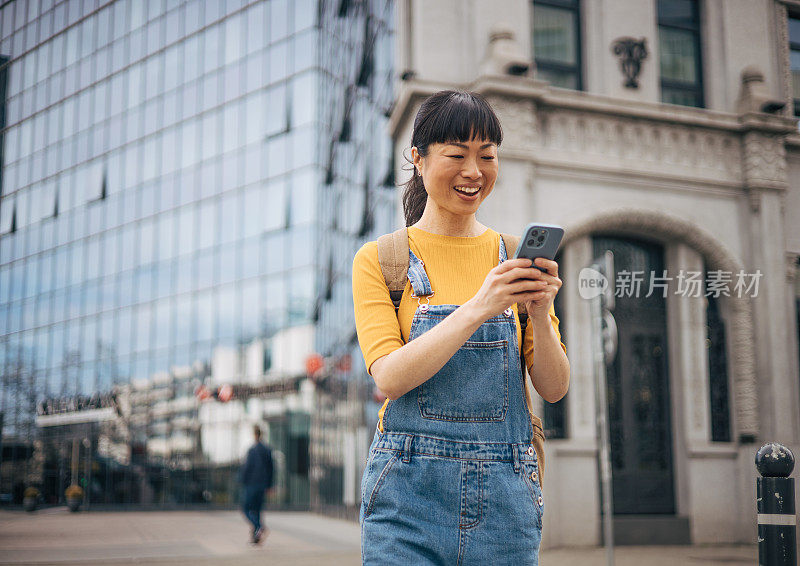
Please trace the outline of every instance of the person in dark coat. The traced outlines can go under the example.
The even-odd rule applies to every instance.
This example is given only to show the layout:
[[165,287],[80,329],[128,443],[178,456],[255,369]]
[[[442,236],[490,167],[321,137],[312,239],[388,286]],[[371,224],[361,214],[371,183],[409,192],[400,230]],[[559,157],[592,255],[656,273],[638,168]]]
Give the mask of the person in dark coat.
[[245,462],[239,471],[239,482],[243,485],[242,496],[242,509],[245,516],[252,525],[251,542],[255,544],[261,543],[270,530],[261,524],[261,510],[263,503],[265,490],[270,489],[273,484],[273,462],[270,448],[260,441],[262,434],[260,428],[256,425],[254,429],[255,442],[248,450]]

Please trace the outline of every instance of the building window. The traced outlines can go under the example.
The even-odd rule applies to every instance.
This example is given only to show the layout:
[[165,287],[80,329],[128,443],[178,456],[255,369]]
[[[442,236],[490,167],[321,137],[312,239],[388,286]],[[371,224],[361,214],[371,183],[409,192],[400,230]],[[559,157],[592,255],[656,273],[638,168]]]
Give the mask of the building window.
[[788,21],[790,57],[792,80],[792,96],[795,116],[800,116],[800,18],[789,17]]
[[658,24],[661,84],[661,100],[666,103],[699,107],[704,107],[700,42],[700,23],[698,0],[658,0]]
[[[727,364],[725,324],[720,312],[719,299],[714,297],[712,293],[706,297],[707,304],[706,309],[706,346],[708,355],[710,411],[711,421],[711,440],[718,442],[731,442],[731,427]],[[710,293],[707,286],[704,293]]]
[[582,86],[581,68],[580,21],[579,0],[535,0],[532,7],[533,46],[537,77],[550,82],[553,86],[581,90]]

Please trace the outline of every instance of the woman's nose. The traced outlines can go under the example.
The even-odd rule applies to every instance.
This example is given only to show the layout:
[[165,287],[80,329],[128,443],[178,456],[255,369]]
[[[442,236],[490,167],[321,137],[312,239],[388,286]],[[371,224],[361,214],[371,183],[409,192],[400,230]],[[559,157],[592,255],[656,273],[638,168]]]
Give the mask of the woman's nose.
[[462,175],[467,178],[478,178],[482,175],[480,169],[478,166],[478,162],[474,160],[465,160],[464,167]]

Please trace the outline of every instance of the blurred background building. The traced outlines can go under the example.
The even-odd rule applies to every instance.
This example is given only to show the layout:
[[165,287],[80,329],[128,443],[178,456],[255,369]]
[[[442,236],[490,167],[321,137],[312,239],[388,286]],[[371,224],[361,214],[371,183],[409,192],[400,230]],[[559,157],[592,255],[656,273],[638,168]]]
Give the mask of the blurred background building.
[[[84,488],[87,505],[183,506],[196,503],[229,506],[238,502],[235,474],[256,422],[264,426],[276,457],[278,483],[273,505],[306,508],[312,503],[342,505],[344,475],[357,475],[355,445],[345,458],[340,446],[364,411],[353,400],[373,393],[350,354],[357,353],[350,294],[350,264],[361,242],[389,229],[393,218],[391,140],[385,127],[391,102],[392,4],[386,1],[246,0],[14,0],[0,3],[0,130],[2,151],[0,225],[0,495],[5,502],[18,502],[25,486],[38,486],[46,503],[63,503],[65,487],[75,482]],[[323,365],[309,382],[305,360],[319,352]]]
[[[236,504],[235,472],[255,422],[263,424],[276,451],[279,487],[271,503],[357,517],[360,479],[381,400],[364,368],[353,328],[350,265],[359,245],[403,224],[396,182],[404,182],[413,118],[423,97],[453,86],[482,92],[496,108],[505,130],[497,188],[481,209],[481,220],[497,230],[518,232],[531,220],[562,224],[568,232],[558,259],[563,286],[555,305],[572,367],[571,390],[557,405],[535,399],[547,429],[545,545],[598,545],[601,517],[589,303],[578,294],[579,272],[606,249],[614,251],[617,271],[643,272],[639,297],[617,296],[618,349],[607,371],[616,531],[619,542],[750,542],[755,521],[753,455],[759,442],[774,439],[800,449],[799,279],[800,169],[800,0],[435,0],[12,1],[0,3],[0,366],[0,501],[20,501],[25,486],[36,485],[49,503],[62,503],[65,486],[80,482],[91,505],[168,506]],[[737,272],[762,273],[755,296],[735,289]],[[699,297],[675,293],[689,271],[701,274]],[[667,293],[650,293],[651,273],[672,277]],[[729,273],[727,296],[705,282],[711,273]]]
[[[484,93],[497,111],[506,133],[500,152],[501,172],[493,194],[481,207],[481,220],[496,229],[518,233],[531,220],[561,224],[567,229],[559,260],[563,284],[556,306],[572,369],[570,392],[560,404],[540,406],[548,429],[544,545],[593,545],[601,542],[601,497],[599,488],[590,307],[578,289],[580,271],[607,249],[614,251],[617,272],[643,272],[640,296],[617,296],[615,312],[619,339],[615,360],[607,367],[615,532],[619,543],[752,542],[755,521],[753,457],[760,441],[779,440],[796,449],[800,447],[800,372],[798,368],[798,256],[800,249],[800,142],[795,115],[800,113],[800,2],[785,0],[520,0],[474,2],[397,0],[397,72],[403,79],[391,120],[398,160],[409,139],[419,101],[437,90],[456,86]],[[700,296],[679,295],[680,273],[699,272]],[[761,274],[757,293],[734,290],[738,271]],[[704,283],[715,272],[728,273],[725,294]],[[672,277],[667,294],[657,288],[648,298],[652,275]]]

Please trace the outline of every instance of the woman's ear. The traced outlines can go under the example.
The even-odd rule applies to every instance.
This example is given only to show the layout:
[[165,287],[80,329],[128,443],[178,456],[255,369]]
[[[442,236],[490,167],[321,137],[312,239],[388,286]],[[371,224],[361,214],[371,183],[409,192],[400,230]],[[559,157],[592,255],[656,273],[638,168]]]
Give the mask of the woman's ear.
[[411,147],[412,163],[418,174],[420,175],[422,174],[421,167],[421,162],[422,160],[420,155],[416,146]]

